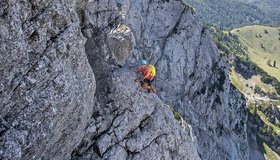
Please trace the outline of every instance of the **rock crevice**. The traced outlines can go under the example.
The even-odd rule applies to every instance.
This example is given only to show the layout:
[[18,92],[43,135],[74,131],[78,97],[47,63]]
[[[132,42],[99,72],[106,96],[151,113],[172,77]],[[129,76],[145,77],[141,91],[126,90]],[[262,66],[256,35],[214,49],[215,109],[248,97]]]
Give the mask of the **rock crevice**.
[[[21,1],[12,0],[0,2],[8,5],[4,11],[0,11],[0,35],[1,39],[0,76],[0,159],[146,159],[248,159],[248,148],[246,132],[246,114],[242,97],[230,84],[228,77],[228,67],[224,59],[220,57],[216,47],[209,37],[207,31],[201,26],[192,10],[181,1],[143,0],[79,0],[75,1],[59,0],[47,0]],[[157,78],[154,84],[157,88],[158,95],[141,91],[141,86],[134,81],[137,76],[134,71],[138,66],[138,61],[144,58],[157,67]],[[171,106],[188,122],[181,125],[173,116]]]

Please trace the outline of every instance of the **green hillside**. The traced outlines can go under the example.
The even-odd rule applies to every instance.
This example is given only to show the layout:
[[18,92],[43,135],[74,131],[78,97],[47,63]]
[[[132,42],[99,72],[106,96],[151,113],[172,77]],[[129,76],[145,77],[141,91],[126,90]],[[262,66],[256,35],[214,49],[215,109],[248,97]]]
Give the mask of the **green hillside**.
[[256,6],[266,13],[273,21],[278,21],[279,23],[280,19],[280,1],[278,0],[239,0],[239,1],[254,5]]
[[[204,26],[211,32],[212,37],[223,56],[227,57],[231,66],[230,77],[232,83],[239,91],[243,93],[246,99],[248,109],[250,114],[249,123],[257,127],[257,140],[259,151],[262,153],[266,160],[275,160],[279,159],[280,151],[280,121],[279,117],[280,113],[280,82],[273,76],[278,77],[279,75],[275,73],[268,73],[265,71],[271,68],[278,69],[278,62],[280,42],[279,37],[278,28],[267,27],[263,26],[256,26],[246,27],[232,31],[226,31],[209,24]],[[276,67],[273,67],[273,63],[272,59],[276,61]],[[259,56],[263,58],[262,60],[256,60]],[[271,59],[270,63],[266,63],[268,59]],[[261,66],[265,64],[265,68]],[[267,58],[264,60],[264,56]]]
[[279,158],[280,150],[280,133],[279,112],[279,108],[280,100],[279,102],[280,86],[280,28],[255,25],[232,30],[230,33],[238,36],[238,40],[246,51],[246,58],[238,58],[240,53],[238,52],[231,53],[237,57],[231,68],[231,73],[230,77],[233,84],[245,95],[249,109],[252,112],[255,119],[254,123],[258,125],[258,136],[260,136],[260,147],[264,147],[264,155],[267,160],[275,160]]
[[280,10],[278,5],[272,5],[280,2],[273,3],[267,1],[279,1],[277,0],[265,0],[253,2],[254,1],[234,0],[183,0],[195,8],[198,14],[204,22],[214,24],[220,27],[233,28],[240,27],[245,25],[260,24],[267,24],[265,25],[275,24],[279,23],[280,19]]
[[280,81],[280,28],[271,27],[265,26],[253,25],[255,26],[247,26],[242,28],[236,29],[233,30],[232,33],[237,34],[244,46],[245,45],[248,49],[248,55],[250,59],[266,72]]

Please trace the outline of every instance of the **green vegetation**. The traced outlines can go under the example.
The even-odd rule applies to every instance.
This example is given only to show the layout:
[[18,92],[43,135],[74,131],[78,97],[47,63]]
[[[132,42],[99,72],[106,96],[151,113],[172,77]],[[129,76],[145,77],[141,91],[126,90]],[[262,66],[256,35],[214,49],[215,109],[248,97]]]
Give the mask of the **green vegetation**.
[[265,124],[265,128],[267,128],[265,132],[268,134],[275,134],[279,136],[280,136],[280,128],[276,126],[269,121],[267,119],[266,115],[265,115],[260,111],[258,109],[257,113],[261,119],[266,125]]
[[186,123],[186,121],[181,117],[180,113],[175,111],[172,107],[169,107],[172,112],[175,119],[179,122],[182,127],[185,127]]
[[279,26],[280,18],[280,9],[279,11],[280,5],[280,1],[278,0],[238,0],[244,2],[248,4],[252,4],[252,5],[256,6],[268,15],[270,19],[271,18],[274,22],[274,24]]
[[[280,31],[277,29],[272,27],[258,26],[254,26],[260,30],[258,33],[253,32],[244,37],[239,39],[240,35],[247,35],[248,30],[245,32],[243,28],[232,30],[234,31],[226,31],[219,29],[219,28],[209,24],[204,26],[211,32],[212,37],[220,51],[222,55],[227,57],[230,61],[231,66],[232,70],[231,79],[232,83],[237,87],[237,89],[244,93],[247,87],[241,84],[241,80],[246,81],[251,80],[255,84],[262,88],[260,91],[257,87],[255,91],[263,96],[268,96],[273,99],[277,99],[276,93],[280,96],[280,83],[277,77],[280,79],[280,66],[278,69],[277,65],[277,61],[280,61],[280,42],[274,40],[277,40],[276,36],[280,36]],[[264,52],[260,51],[262,55],[262,57],[272,59],[274,60],[266,61],[259,59],[255,60],[256,55],[256,51],[252,52],[252,47],[259,47],[258,49],[264,48],[267,45],[266,50],[271,52]],[[256,84],[256,80],[254,76],[261,75],[261,82],[258,80]],[[262,39],[261,42],[257,42],[256,38],[257,39]],[[261,38],[259,38],[261,34],[265,34]],[[268,37],[273,33],[274,37]],[[275,89],[270,89],[272,85]],[[276,32],[279,31],[279,34],[275,34]],[[248,43],[253,44],[248,46]],[[271,44],[270,41],[274,41]],[[237,76],[239,74],[242,76]],[[276,67],[272,67],[275,65]]]
[[[256,62],[251,59],[251,51],[252,46],[258,46],[260,50],[264,50],[263,54],[268,56],[265,57],[273,57],[275,53],[272,51],[278,52],[278,44],[267,44],[271,40],[269,36],[276,33],[269,28],[262,28],[261,32],[253,33],[250,38],[255,39],[262,39],[262,43],[258,43],[254,40],[250,40],[252,45],[248,45],[248,43],[244,43],[244,40],[240,38],[240,34],[244,34],[242,28],[231,31],[224,31],[217,27],[208,24],[206,26],[210,32],[213,38],[222,55],[228,58],[231,66],[230,78],[233,85],[241,92],[246,95],[247,103],[249,103],[248,108],[253,117],[253,121],[257,126],[258,131],[257,135],[260,142],[259,145],[262,149],[262,152],[267,159],[277,159],[277,153],[280,154],[280,130],[280,124],[279,120],[280,112],[278,106],[280,106],[279,96],[280,92],[280,82],[263,68]],[[273,68],[275,62],[276,70],[277,68],[277,59],[273,58],[269,61],[261,61],[268,67]],[[279,33],[275,34],[280,37]],[[274,39],[279,40],[275,36]]]
[[176,120],[178,121],[182,120],[181,119],[180,113],[175,111],[176,110],[172,110],[173,115]]
[[[234,30],[234,32],[222,30],[215,26],[208,24],[204,26],[211,32],[212,37],[220,51],[222,55],[227,57],[230,61],[231,66],[232,70],[231,79],[232,83],[237,87],[237,89],[244,93],[246,90],[246,86],[242,85],[240,80],[247,81],[251,79],[253,83],[260,86],[260,87],[264,87],[266,92],[257,92],[264,96],[268,96],[274,99],[278,98],[277,97],[276,93],[280,94],[280,82],[275,78],[266,72],[260,67],[250,59],[249,47],[240,41],[237,33],[236,35],[235,32],[243,32],[238,29]],[[261,75],[261,82],[258,80],[256,84],[256,80],[254,76]],[[271,30],[267,29],[268,34],[270,34]],[[276,89],[271,89],[271,85],[275,88]],[[257,89],[256,91],[262,91]],[[263,32],[264,34],[264,29]]]
[[[265,8],[261,5],[261,0],[258,1],[260,2],[256,3],[246,3],[242,0],[239,1],[235,0],[218,0],[220,1],[214,0],[184,0],[196,9],[199,15],[204,22],[214,24],[220,27],[227,28],[241,27],[245,25],[260,24],[272,25],[273,24],[277,25],[280,20],[280,12],[279,7],[274,9],[269,8],[269,6]],[[262,0],[263,1],[269,1],[267,0]],[[280,2],[276,2],[274,4],[278,3]],[[274,1],[279,1],[275,0]]]
[[[277,106],[279,106],[280,102],[280,101],[270,102],[260,101],[256,101],[253,103],[248,104],[248,108],[251,114],[254,118],[253,118],[255,123],[258,127],[258,131],[259,141],[265,142],[267,146],[267,147],[264,146],[265,151],[267,157],[274,155],[272,151],[274,151],[279,154],[280,154],[280,128],[279,119],[280,112]],[[268,146],[273,150],[269,151],[267,149]]]
[[254,92],[260,95],[264,96],[266,94],[257,84],[254,89]]
[[275,154],[271,148],[265,143],[263,143],[263,146],[265,151],[265,155],[266,159],[271,160],[278,160],[277,156]]
[[262,76],[262,81],[267,84],[270,84],[274,86],[278,94],[280,94],[280,67],[277,67],[277,62],[280,62],[280,43],[278,40],[280,32],[278,28],[272,27],[253,25],[255,26],[249,26],[233,30],[232,33],[238,35],[242,44],[244,44],[248,50],[248,56],[250,60],[251,65],[255,65],[254,67]]
[[225,31],[213,25],[209,24],[205,24],[205,26],[211,33],[212,37],[220,51],[221,51],[221,54],[228,57],[229,58],[232,56],[237,56],[245,60],[248,60],[247,49],[248,51],[247,47],[240,42],[238,36],[227,31]]
[[242,78],[241,76],[237,74],[234,70],[232,70],[230,75],[231,83],[242,93],[243,93],[245,92],[245,88],[243,84],[242,86],[242,82],[241,84],[240,82]]
[[[238,36],[243,44],[248,48],[248,55],[251,60],[266,72],[270,75],[276,78],[280,81],[280,67],[273,67],[274,60],[276,62],[274,63],[280,62],[280,43],[278,39],[280,37],[279,35],[280,31],[277,28],[273,27],[261,26],[255,25],[253,26],[248,26],[241,28],[233,30],[232,32]],[[257,35],[262,35],[261,37]],[[264,33],[267,32],[267,34]]]
[[[250,113],[250,121],[253,123],[257,130],[256,136],[258,140],[258,144],[265,157],[270,160],[279,159],[278,154],[280,154],[280,107],[280,65],[280,28],[254,25],[236,29],[231,31],[222,29],[213,25],[207,24],[205,26],[210,32],[222,56],[226,56],[229,61],[231,67],[230,78],[233,85],[241,92],[245,95]],[[224,4],[216,4],[219,3],[224,3],[223,1],[213,2],[210,0],[189,0],[204,6],[209,14],[203,18],[208,19],[210,15],[210,21],[218,17],[214,12],[207,10],[207,7],[213,5],[218,6]],[[231,17],[231,8],[228,14],[231,19],[225,17],[217,21],[217,25],[221,26],[232,27],[231,22],[234,22],[235,19]],[[239,24],[253,23],[253,21],[245,21],[241,20]],[[227,4],[231,4],[231,0],[227,3]],[[208,4],[207,2],[211,2],[213,4]],[[217,11],[221,14],[221,10]],[[224,20],[226,22],[222,24]],[[238,16],[238,14],[233,16]]]

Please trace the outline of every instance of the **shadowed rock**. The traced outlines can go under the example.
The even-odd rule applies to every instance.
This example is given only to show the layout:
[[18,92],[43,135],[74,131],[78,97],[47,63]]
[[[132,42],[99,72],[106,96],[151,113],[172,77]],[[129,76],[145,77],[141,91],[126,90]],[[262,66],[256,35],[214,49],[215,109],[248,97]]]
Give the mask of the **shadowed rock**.
[[[248,149],[246,127],[247,118],[242,97],[230,83],[228,77],[228,67],[224,59],[219,56],[217,48],[208,36],[208,32],[200,25],[192,10],[181,1],[118,0],[68,1],[64,0],[42,1],[19,1],[12,0],[0,2],[6,7],[0,13],[2,18],[0,22],[1,50],[0,111],[0,159],[146,159],[248,159]],[[139,91],[141,86],[133,81],[137,76],[133,71],[141,59],[145,59],[156,66],[157,72],[156,86],[158,90],[158,95]],[[169,106],[173,107],[186,119],[188,124],[182,127],[174,118]]]

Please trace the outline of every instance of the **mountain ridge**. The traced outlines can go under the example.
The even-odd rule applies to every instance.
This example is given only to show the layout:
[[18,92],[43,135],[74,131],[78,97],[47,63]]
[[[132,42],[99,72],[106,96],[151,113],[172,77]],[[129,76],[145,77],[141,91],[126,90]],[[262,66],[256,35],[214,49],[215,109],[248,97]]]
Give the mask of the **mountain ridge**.
[[[1,78],[1,103],[0,108],[1,112],[0,157],[6,159],[142,159],[247,159],[249,155],[247,137],[247,114],[243,97],[230,83],[228,75],[229,67],[225,59],[220,56],[217,48],[210,38],[207,30],[202,26],[191,8],[181,1],[135,1],[129,0],[79,1],[71,2],[64,0],[42,1],[20,1],[13,0],[0,2],[6,4],[5,12],[1,13],[1,35],[6,43],[1,43]],[[157,79],[155,85],[158,91],[158,96],[140,91],[140,86],[133,82],[137,75],[127,69],[135,69],[140,59],[145,59],[157,67]],[[173,115],[168,106],[172,106],[188,124],[182,128]]]
[[249,25],[257,24],[268,25],[278,25],[280,20],[279,3],[277,0],[269,3],[267,0],[261,1],[254,1],[250,2],[232,0],[227,1],[223,0],[218,2],[214,0],[186,0],[184,1],[193,6],[196,10],[201,19],[206,23],[214,24],[220,27],[227,28],[235,28],[244,26]]

